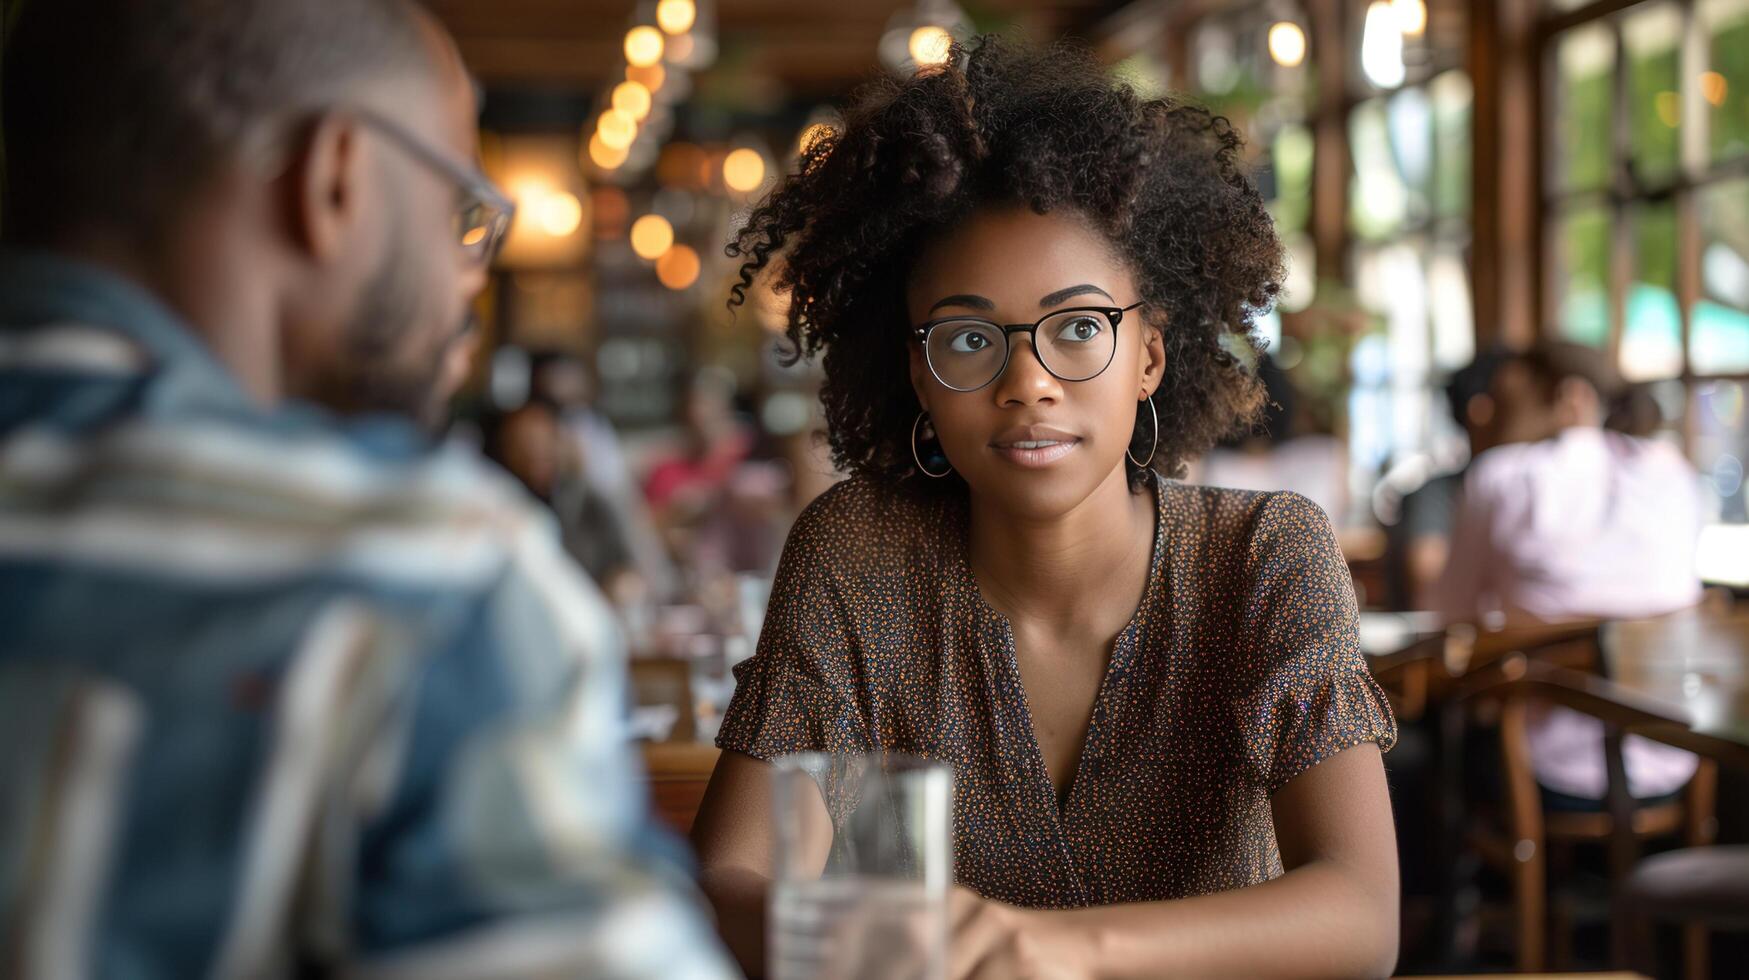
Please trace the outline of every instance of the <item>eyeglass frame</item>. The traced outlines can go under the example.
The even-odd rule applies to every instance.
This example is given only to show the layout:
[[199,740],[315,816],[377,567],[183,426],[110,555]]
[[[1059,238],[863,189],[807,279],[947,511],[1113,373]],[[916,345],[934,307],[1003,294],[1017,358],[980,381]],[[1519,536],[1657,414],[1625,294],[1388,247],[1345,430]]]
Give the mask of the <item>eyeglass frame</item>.
[[[1027,333],[1036,359],[1050,375],[1065,383],[1079,383],[1093,380],[1105,372],[1115,358],[1117,330],[1125,314],[1146,304],[1143,300],[1122,308],[1112,307],[1080,306],[1057,309],[1045,314],[1031,324],[1003,324],[981,317],[960,315],[933,319],[913,328],[913,334],[922,347],[926,363],[937,382],[957,393],[972,393],[982,390],[1000,379],[1009,365],[1014,349],[1011,337],[1018,333]],[[1103,314],[1109,321],[1113,334],[1112,350],[1105,364],[1097,371],[1085,378],[1075,379],[1065,378],[1050,367],[1038,353],[1036,331],[1045,321],[1065,314],[1078,312]],[[997,329],[1003,334],[1005,349],[1003,362],[989,380],[973,388],[959,388],[945,381],[935,367],[929,351],[928,334],[945,323],[981,323]]]
[[[399,146],[412,157],[451,182],[473,200],[458,204],[456,216],[475,204],[485,205],[498,211],[486,224],[485,246],[473,259],[479,265],[489,265],[503,245],[516,212],[516,204],[488,178],[477,171],[457,163],[427,144],[420,136],[381,113],[360,107],[348,106],[335,110],[352,115]],[[457,240],[456,245],[466,252],[471,246]]]

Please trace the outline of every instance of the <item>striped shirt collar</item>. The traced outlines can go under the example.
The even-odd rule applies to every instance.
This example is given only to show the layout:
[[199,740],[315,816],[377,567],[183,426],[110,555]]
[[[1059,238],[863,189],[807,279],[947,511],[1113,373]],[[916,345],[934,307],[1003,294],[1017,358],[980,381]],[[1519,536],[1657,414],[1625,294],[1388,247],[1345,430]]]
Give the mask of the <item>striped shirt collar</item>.
[[238,383],[179,316],[144,289],[99,266],[41,251],[8,251],[0,254],[0,331],[26,331],[47,326],[74,324],[112,330],[137,345],[148,356],[154,378],[142,407],[147,414],[187,414],[254,415],[260,412]]

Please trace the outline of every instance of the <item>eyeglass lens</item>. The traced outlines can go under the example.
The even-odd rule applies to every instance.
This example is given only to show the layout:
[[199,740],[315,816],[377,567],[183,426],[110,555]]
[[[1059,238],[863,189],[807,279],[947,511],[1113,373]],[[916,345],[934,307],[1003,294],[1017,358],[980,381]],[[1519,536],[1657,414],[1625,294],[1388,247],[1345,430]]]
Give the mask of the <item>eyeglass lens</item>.
[[[1086,381],[1098,375],[1111,363],[1115,350],[1115,330],[1107,314],[1089,310],[1070,310],[1053,314],[1039,322],[1033,334],[1036,355],[1049,372],[1064,381]],[[1009,335],[1000,327],[982,320],[940,322],[930,331],[927,341],[928,363],[941,383],[957,390],[974,390],[988,384],[1000,374],[1009,358]]]

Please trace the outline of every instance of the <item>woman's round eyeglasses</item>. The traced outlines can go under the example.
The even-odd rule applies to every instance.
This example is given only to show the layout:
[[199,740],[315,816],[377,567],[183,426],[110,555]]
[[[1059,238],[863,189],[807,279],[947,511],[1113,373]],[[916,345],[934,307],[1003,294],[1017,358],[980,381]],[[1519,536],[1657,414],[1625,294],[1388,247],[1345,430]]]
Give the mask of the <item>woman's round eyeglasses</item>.
[[1053,311],[1032,324],[1000,324],[982,318],[959,316],[931,320],[913,329],[922,345],[932,374],[942,385],[959,392],[974,392],[994,382],[1004,372],[1012,352],[1012,335],[1029,334],[1036,357],[1050,374],[1065,382],[1084,382],[1100,375],[1113,360],[1116,348],[1116,329],[1126,313],[1144,304],[1139,302],[1126,307],[1077,307]]

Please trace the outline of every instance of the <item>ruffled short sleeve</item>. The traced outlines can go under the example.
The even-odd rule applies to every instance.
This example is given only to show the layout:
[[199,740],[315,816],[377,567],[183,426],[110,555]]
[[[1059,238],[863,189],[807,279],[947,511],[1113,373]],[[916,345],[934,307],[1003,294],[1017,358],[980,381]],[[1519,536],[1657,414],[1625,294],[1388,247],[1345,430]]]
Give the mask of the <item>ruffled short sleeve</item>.
[[735,668],[736,689],[717,737],[717,747],[768,761],[780,755],[802,752],[854,753],[870,750],[869,727],[857,678],[854,631],[843,584],[844,569],[835,567],[825,543],[846,530],[836,526],[830,493],[805,511],[789,535],[780,561],[756,654]]
[[1247,558],[1249,588],[1240,622],[1244,693],[1235,707],[1247,773],[1271,793],[1333,755],[1364,742],[1374,742],[1388,752],[1398,732],[1384,693],[1372,676],[1359,647],[1357,609],[1352,580],[1327,516],[1316,504],[1294,493],[1274,494],[1260,507]]

